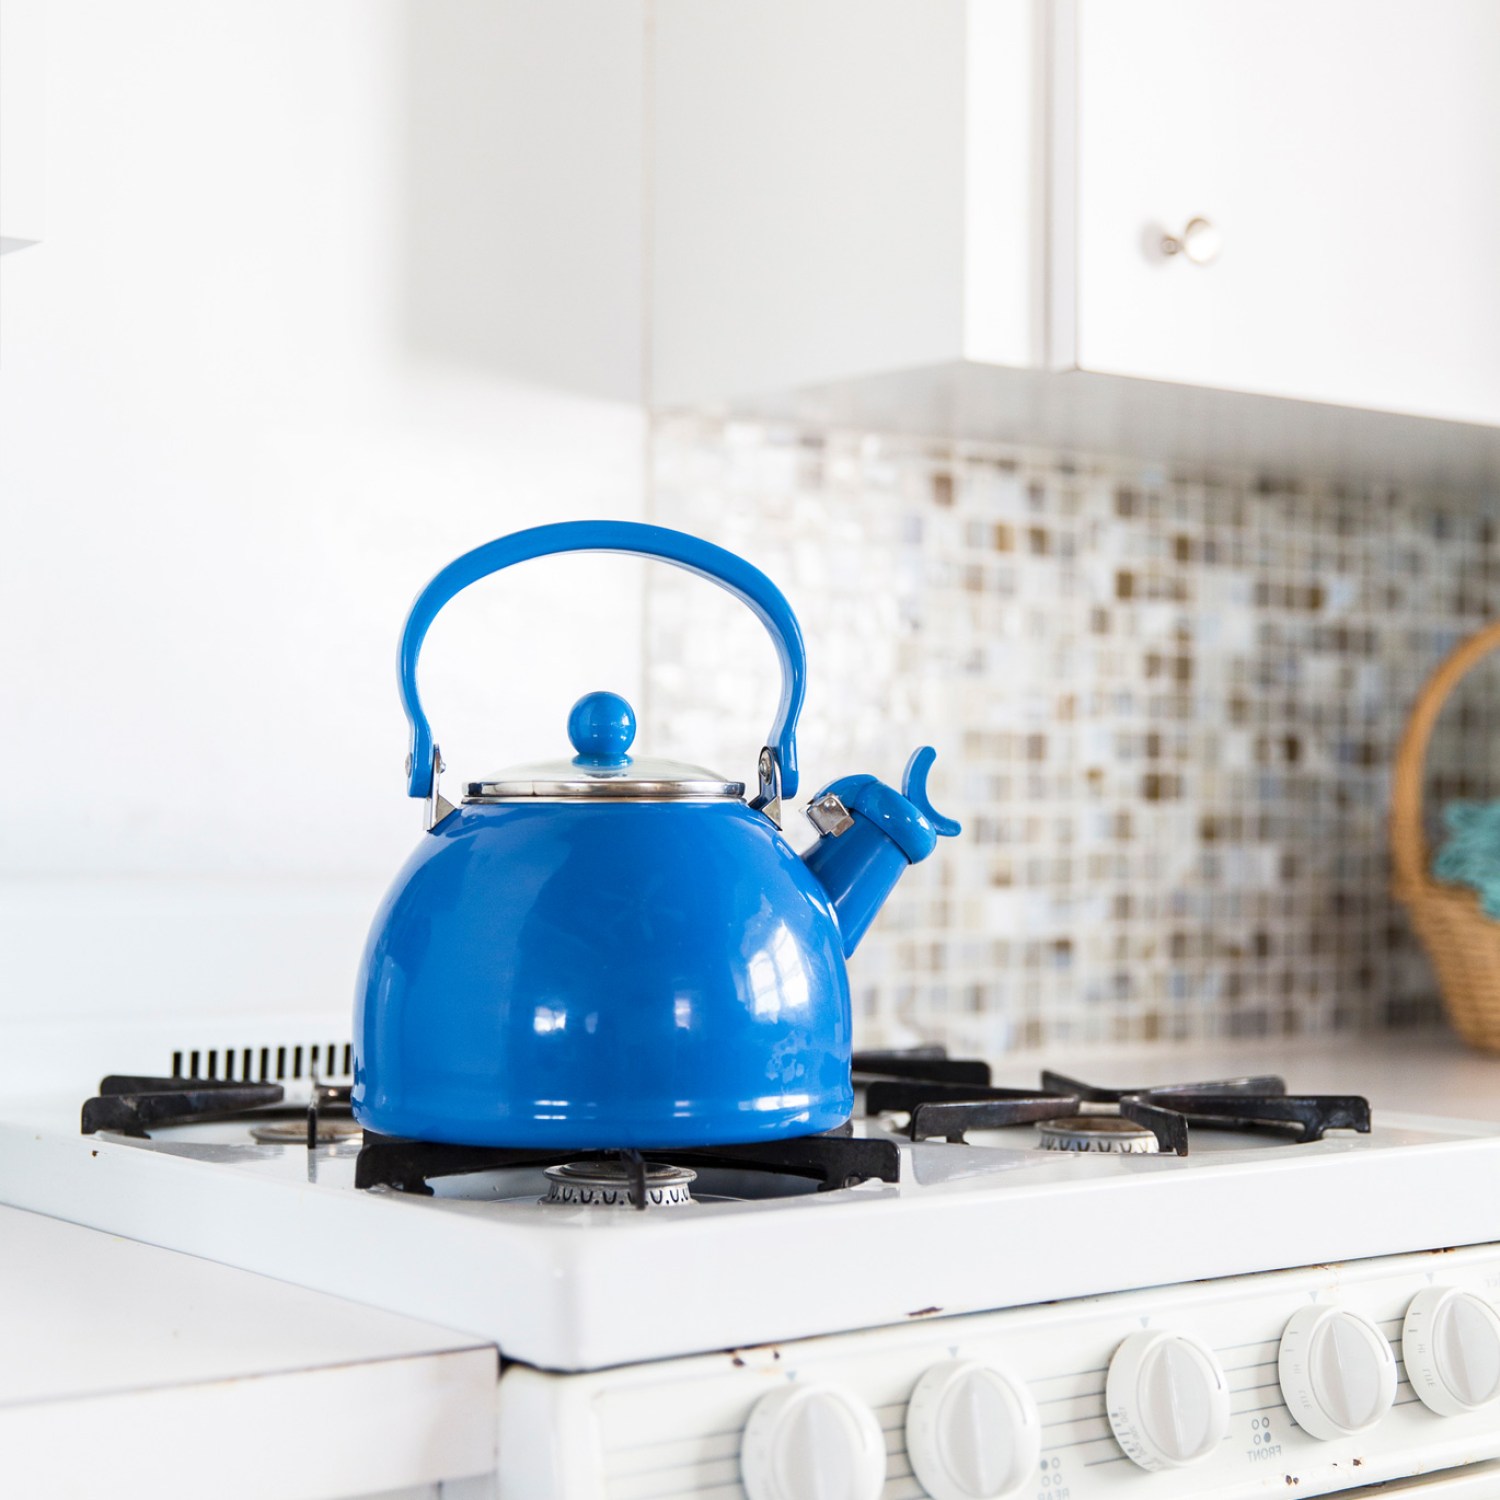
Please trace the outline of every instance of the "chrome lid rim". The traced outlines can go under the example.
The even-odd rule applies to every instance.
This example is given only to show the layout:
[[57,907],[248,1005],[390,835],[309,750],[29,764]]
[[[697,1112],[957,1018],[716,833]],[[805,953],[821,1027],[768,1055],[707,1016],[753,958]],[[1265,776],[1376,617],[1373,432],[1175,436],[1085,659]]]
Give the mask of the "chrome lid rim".
[[525,801],[743,801],[745,786],[740,782],[694,781],[655,781],[601,778],[572,781],[497,781],[468,783],[464,800],[466,804]]

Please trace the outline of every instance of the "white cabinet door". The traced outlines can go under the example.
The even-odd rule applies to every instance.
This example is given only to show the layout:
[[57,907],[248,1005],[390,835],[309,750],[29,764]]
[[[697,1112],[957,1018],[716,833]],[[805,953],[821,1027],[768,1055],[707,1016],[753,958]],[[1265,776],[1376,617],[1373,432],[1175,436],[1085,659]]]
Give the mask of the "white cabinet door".
[[650,48],[650,356],[652,399],[659,405],[694,404],[969,359],[1008,365],[1032,363],[1039,335],[1043,265],[1038,204],[1042,200],[1036,56],[1042,44],[1033,0],[655,0]]
[[[1500,423],[1500,4],[1493,0],[1077,0],[1075,106],[1061,121],[1077,135],[1060,143],[1064,168],[1076,171],[1076,236],[1056,250],[1060,286],[1072,288],[1076,364],[1086,369],[1479,422]],[[1162,237],[1198,217],[1211,221],[1221,246],[1209,264],[1161,254]]]

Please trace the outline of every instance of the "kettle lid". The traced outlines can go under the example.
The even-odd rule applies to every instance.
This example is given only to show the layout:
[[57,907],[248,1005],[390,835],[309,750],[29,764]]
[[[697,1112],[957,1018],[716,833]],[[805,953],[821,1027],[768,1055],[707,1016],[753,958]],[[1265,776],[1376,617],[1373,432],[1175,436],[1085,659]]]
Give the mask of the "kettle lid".
[[512,766],[490,779],[468,783],[466,803],[491,803],[532,799],[547,800],[653,801],[742,799],[746,787],[699,766],[656,757],[633,757],[628,753],[635,736],[636,718],[630,703],[618,694],[603,691],[586,694],[574,704],[568,719],[568,734],[575,752],[574,757]]

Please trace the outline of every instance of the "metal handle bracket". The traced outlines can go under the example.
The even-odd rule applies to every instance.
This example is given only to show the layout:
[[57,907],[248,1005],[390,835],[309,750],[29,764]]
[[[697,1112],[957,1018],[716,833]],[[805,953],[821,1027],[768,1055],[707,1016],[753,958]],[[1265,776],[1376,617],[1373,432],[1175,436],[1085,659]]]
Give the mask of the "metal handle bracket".
[[776,752],[769,745],[760,750],[757,767],[759,784],[757,795],[748,803],[752,809],[762,812],[777,828],[781,828],[783,784],[780,765]]

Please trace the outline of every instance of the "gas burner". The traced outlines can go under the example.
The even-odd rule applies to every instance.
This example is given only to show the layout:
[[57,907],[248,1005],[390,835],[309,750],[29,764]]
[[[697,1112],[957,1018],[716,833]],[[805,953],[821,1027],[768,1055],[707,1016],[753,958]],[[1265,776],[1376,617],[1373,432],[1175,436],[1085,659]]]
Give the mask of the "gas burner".
[[1055,1151],[1120,1153],[1125,1154],[1156,1154],[1159,1150],[1159,1142],[1151,1130],[1121,1117],[1101,1114],[1081,1114],[1043,1122],[1038,1125],[1039,1149]]
[[[815,1183],[818,1191],[833,1191],[872,1179],[893,1183],[900,1179],[900,1151],[893,1141],[853,1137],[847,1124],[837,1132],[777,1141],[684,1149],[652,1149],[648,1163],[639,1152],[619,1150],[594,1152],[448,1144],[387,1137],[366,1129],[355,1169],[355,1186],[362,1189],[382,1187],[431,1197],[432,1180],[519,1168],[566,1168],[566,1174],[547,1171],[554,1187],[560,1175],[573,1182],[582,1174],[607,1173],[611,1186],[623,1184],[626,1200],[637,1209],[679,1206],[676,1198],[659,1205],[653,1195],[651,1173],[663,1171],[685,1174],[687,1182],[710,1168],[794,1178]],[[550,1187],[545,1201],[561,1202]]]
[[[255,1141],[266,1144],[307,1145],[309,1129],[307,1122],[299,1117],[250,1126],[250,1134]],[[362,1133],[359,1125],[351,1119],[329,1118],[319,1116],[312,1127],[314,1134],[313,1144],[317,1146],[332,1145],[358,1139]]]
[[[907,1113],[911,1140],[944,1139],[962,1144],[968,1130],[991,1130],[1027,1123],[1085,1121],[1093,1132],[1108,1131],[1123,1141],[1126,1133],[1122,1126],[1100,1126],[1101,1120],[1120,1119],[1151,1135],[1160,1151],[1188,1154],[1189,1127],[1268,1131],[1303,1142],[1318,1141],[1328,1129],[1350,1129],[1367,1134],[1371,1127],[1369,1102],[1357,1096],[1288,1095],[1283,1079],[1268,1075],[1190,1084],[1128,1089],[1104,1089],[1049,1071],[1043,1072],[1039,1091],[992,1087],[985,1064],[950,1061],[940,1049],[924,1048],[908,1053],[856,1053],[854,1071],[865,1079],[866,1114]],[[1050,1149],[1107,1149],[1100,1146],[1083,1147],[1043,1140]],[[964,1069],[963,1081],[955,1081],[956,1069]]]
[[547,1167],[545,1172],[549,1185],[543,1203],[573,1206],[625,1207],[633,1205],[642,1184],[646,1205],[653,1208],[674,1208],[692,1204],[691,1184],[697,1179],[697,1173],[689,1168],[658,1162],[642,1162],[639,1179],[630,1162],[605,1160],[577,1160]]

